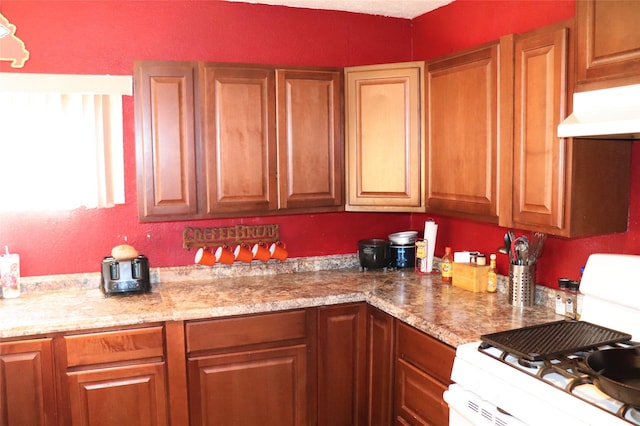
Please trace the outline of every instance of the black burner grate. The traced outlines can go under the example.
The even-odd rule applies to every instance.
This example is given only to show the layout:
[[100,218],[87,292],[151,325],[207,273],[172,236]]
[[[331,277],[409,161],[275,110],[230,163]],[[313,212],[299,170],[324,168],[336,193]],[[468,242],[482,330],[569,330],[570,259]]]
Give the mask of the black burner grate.
[[631,335],[583,321],[565,320],[489,334],[480,337],[484,344],[496,347],[513,355],[532,361],[538,361],[594,348],[605,345],[623,342],[631,340]]

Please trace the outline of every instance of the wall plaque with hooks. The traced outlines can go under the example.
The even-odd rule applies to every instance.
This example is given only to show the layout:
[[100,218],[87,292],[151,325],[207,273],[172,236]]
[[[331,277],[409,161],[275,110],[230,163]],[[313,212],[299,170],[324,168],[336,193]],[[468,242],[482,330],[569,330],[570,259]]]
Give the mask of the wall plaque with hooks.
[[187,249],[205,247],[240,244],[244,243],[249,244],[261,242],[275,242],[279,240],[279,224],[266,224],[264,225],[238,225],[226,227],[217,227],[203,228],[185,227],[183,230],[183,247]]

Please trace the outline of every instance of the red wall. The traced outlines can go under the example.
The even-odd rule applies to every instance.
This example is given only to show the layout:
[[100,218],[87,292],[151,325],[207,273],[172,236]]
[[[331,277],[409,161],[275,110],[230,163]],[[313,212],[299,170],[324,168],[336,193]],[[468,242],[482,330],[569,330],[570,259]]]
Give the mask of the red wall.
[[[573,17],[575,13],[575,1],[491,1],[457,0],[451,4],[413,20],[414,60],[424,60],[497,39],[503,35],[523,32],[541,26]],[[549,237],[538,265],[538,282],[557,288],[557,278],[565,276],[574,279],[579,277],[579,270],[585,263],[589,255],[596,252],[640,254],[640,145],[635,141],[632,152],[632,168],[629,225],[628,232],[597,237],[574,239],[566,239]],[[436,247],[436,255],[442,255],[445,245],[450,245],[456,250],[477,250],[487,253],[495,252],[502,243],[506,228],[443,217],[435,217],[440,226]],[[417,214],[412,216],[412,228],[420,230],[427,215]],[[508,274],[508,263],[506,256],[498,255],[499,273]],[[516,230],[516,235],[525,232]],[[456,179],[453,171],[451,178]]]
[[[49,0],[45,1],[1,0],[0,12],[17,26],[16,36],[21,37],[30,53],[30,58],[19,72],[48,73],[131,74],[133,60],[138,59],[193,60],[331,66],[342,66],[411,60],[411,21],[355,14],[211,1],[83,1]],[[126,204],[112,209],[91,210],[81,209],[62,213],[22,214],[0,215],[0,247],[6,245],[21,255],[22,276],[98,271],[102,257],[110,253],[110,248],[127,240],[149,257],[152,267],[193,264],[194,252],[182,249],[182,231],[185,226],[227,226],[239,223],[248,224],[279,223],[282,240],[287,244],[292,257],[356,252],[358,239],[382,236],[404,229],[409,225],[410,216],[406,214],[364,214],[346,213],[147,224],[138,224],[135,182],[135,154],[133,100],[125,97],[124,105]],[[14,72],[7,62],[0,62],[0,72]]]
[[[516,1],[460,0],[411,21],[347,13],[198,0],[168,1],[133,1],[1,0],[0,12],[19,28],[16,35],[24,40],[32,55],[21,72],[52,73],[131,74],[133,59],[200,60],[330,66],[340,66],[427,59],[492,40],[505,34],[521,32],[574,16],[575,1]],[[343,213],[149,224],[138,224],[136,203],[133,100],[124,98],[126,204],[112,209],[94,210],[80,209],[63,213],[20,214],[0,215],[0,246],[7,244],[22,256],[22,274],[28,276],[97,271],[102,257],[125,238],[149,257],[153,267],[192,264],[194,253],[182,249],[181,233],[184,226],[226,226],[238,223],[250,224],[279,223],[282,239],[289,245],[291,257],[356,252],[358,239],[379,236],[408,228],[421,229],[427,215]],[[578,269],[592,252],[640,253],[640,148],[636,142],[632,154],[633,168],[629,231],[622,234],[572,240],[549,238],[539,265],[539,278],[553,287],[558,276],[577,277]],[[445,244],[457,249],[475,249],[492,253],[500,244],[505,230],[495,226],[436,216],[440,225],[436,254],[441,256]],[[500,255],[499,272],[507,273],[507,260]],[[0,62],[0,72],[15,72],[7,62]]]
[[515,34],[573,17],[575,13],[575,0],[456,0],[452,3],[412,20],[413,26],[414,60],[425,60],[495,40],[504,35]]

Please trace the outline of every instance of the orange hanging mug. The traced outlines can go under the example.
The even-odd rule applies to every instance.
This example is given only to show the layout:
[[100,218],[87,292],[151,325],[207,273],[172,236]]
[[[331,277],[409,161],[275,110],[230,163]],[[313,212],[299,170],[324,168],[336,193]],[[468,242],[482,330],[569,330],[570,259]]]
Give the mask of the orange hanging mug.
[[280,241],[271,244],[269,251],[270,251],[271,258],[282,261],[286,260],[288,256],[288,251],[287,253],[286,247],[284,243]]
[[252,253],[247,244],[240,244],[236,246],[234,250],[234,254],[235,260],[240,261],[247,263],[249,263],[252,261],[253,257]]
[[267,246],[266,243],[257,243],[253,245],[252,250],[253,259],[264,261],[268,261],[270,259],[271,255]]
[[224,245],[226,246],[221,246],[216,249],[215,256],[216,261],[220,263],[228,264],[232,264],[234,261],[234,254],[228,248],[228,246]]
[[214,254],[204,248],[199,248],[195,256],[195,263],[206,266],[213,266],[216,261]]

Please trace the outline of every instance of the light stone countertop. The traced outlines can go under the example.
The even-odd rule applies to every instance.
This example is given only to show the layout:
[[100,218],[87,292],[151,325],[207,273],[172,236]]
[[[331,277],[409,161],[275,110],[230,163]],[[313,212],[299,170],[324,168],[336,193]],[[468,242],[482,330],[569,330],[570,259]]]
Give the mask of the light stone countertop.
[[360,271],[351,258],[331,258],[330,270],[313,270],[317,265],[308,268],[307,261],[291,261],[273,268],[248,266],[237,277],[223,269],[206,271],[201,267],[174,268],[169,272],[152,270],[153,291],[149,294],[105,297],[99,289],[94,275],[69,278],[73,286],[60,277],[56,286],[33,290],[33,279],[27,281],[27,290],[17,299],[0,299],[0,338],[8,338],[114,326],[121,326],[163,321],[200,319],[364,301],[454,347],[478,339],[484,334],[562,319],[546,306],[519,308],[509,305],[504,289],[496,294],[470,292],[441,282],[438,275],[419,275],[410,270],[384,271]]

